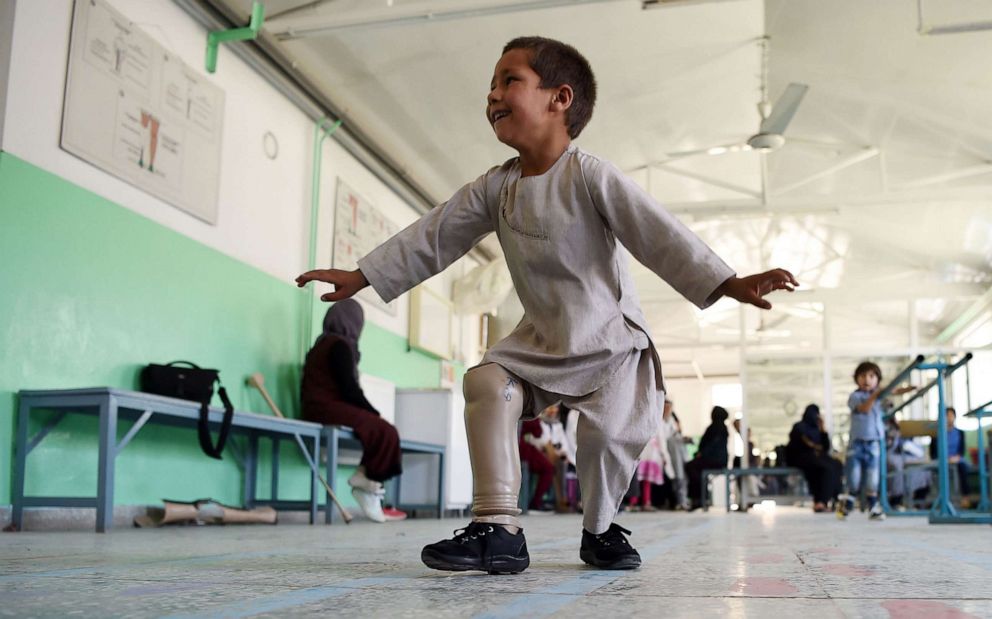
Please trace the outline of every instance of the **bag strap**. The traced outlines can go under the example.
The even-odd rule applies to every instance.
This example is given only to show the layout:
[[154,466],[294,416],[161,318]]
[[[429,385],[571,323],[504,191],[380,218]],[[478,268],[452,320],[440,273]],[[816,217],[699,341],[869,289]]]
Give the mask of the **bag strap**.
[[200,445],[205,454],[216,459],[222,459],[222,453],[232,424],[234,409],[229,399],[225,388],[221,385],[218,392],[225,408],[225,412],[218,435],[216,447],[214,446],[210,435],[208,422],[209,414],[209,399],[201,403],[200,414],[198,425],[198,436]]
[[189,365],[188,366],[193,369],[202,369],[194,363],[188,361],[176,360],[178,361],[173,361],[166,364],[167,367],[175,366],[181,364]]

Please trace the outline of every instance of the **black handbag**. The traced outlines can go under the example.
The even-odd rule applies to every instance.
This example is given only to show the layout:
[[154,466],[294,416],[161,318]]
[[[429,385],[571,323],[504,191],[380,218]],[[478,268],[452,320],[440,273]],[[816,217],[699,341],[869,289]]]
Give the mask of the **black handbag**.
[[[222,460],[222,453],[228,437],[233,418],[234,409],[220,380],[218,370],[202,368],[191,362],[185,361],[174,361],[164,365],[150,364],[141,370],[141,391],[176,398],[200,402],[200,414],[198,422],[198,437],[201,448],[208,456]],[[215,383],[219,386],[218,393],[224,406],[225,412],[215,446],[210,436],[208,420],[209,416],[209,405],[213,396]]]

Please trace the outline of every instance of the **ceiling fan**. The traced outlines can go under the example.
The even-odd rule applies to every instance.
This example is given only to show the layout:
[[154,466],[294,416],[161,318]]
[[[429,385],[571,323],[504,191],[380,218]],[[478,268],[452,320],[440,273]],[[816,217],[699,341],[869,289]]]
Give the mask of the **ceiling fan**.
[[758,110],[762,120],[756,133],[741,142],[716,146],[708,148],[667,153],[669,160],[701,155],[718,155],[731,152],[751,151],[770,152],[783,146],[787,142],[784,134],[789,124],[796,113],[808,89],[808,85],[791,82],[772,107],[765,96],[758,105]]

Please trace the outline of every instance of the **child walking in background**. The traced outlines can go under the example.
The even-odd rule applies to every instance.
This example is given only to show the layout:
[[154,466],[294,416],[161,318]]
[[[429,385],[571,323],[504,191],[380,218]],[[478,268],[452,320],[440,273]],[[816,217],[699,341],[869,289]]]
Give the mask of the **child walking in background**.
[[[865,483],[865,491],[869,509],[869,518],[873,520],[885,520],[885,514],[878,500],[878,492],[880,477],[880,442],[885,436],[882,405],[878,398],[881,392],[882,373],[878,365],[872,362],[864,361],[858,365],[854,373],[854,379],[858,387],[849,398],[848,405],[851,411],[850,440],[846,457],[847,494],[839,497],[837,513],[838,518],[845,519],[854,508],[855,498],[861,493],[861,484]],[[897,395],[911,391],[916,387],[907,386],[892,390],[891,395]]]
[[637,468],[637,477],[640,487],[640,495],[631,498],[631,506],[635,507],[639,505],[642,511],[655,511],[652,499],[652,485],[663,486],[666,477],[671,480],[674,476],[674,472],[668,452],[667,427],[663,420],[660,420],[658,430],[645,447],[641,454]]
[[584,507],[580,560],[603,569],[631,569],[640,565],[640,556],[614,521],[635,469],[637,457],[657,430],[664,389],[659,360],[638,300],[623,248],[701,309],[725,296],[766,309],[772,306],[762,297],[775,290],[792,290],[797,281],[781,268],[741,279],[693,233],[614,166],[572,145],[592,116],[597,88],[589,62],[571,46],[539,36],[510,40],[496,64],[486,102],[486,116],[498,140],[520,154],[487,172],[359,261],[358,271],[314,270],[297,277],[298,286],[316,280],[333,284],[336,290],[321,297],[328,302],[348,298],[369,284],[387,302],[446,268],[492,232],[497,235],[525,314],[513,332],[488,350],[479,364],[464,375],[465,420],[474,481],[473,520],[453,538],[425,546],[420,557],[432,569],[516,574],[530,565],[517,505],[520,482],[517,423],[521,416],[530,417],[559,401],[577,413],[577,467]]

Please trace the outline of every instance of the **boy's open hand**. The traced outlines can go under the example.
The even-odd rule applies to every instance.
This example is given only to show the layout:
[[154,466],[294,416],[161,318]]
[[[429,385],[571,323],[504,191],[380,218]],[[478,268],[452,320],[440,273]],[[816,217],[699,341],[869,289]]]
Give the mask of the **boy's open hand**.
[[774,290],[787,290],[792,292],[799,284],[791,273],[783,269],[774,269],[766,272],[741,278],[735,276],[728,279],[718,288],[719,292],[742,303],[747,303],[763,309],[771,309],[771,303],[762,298]]
[[321,296],[322,301],[338,301],[351,297],[363,288],[370,284],[360,270],[348,271],[336,269],[319,269],[306,272],[297,277],[295,281],[299,287],[304,287],[309,281],[318,281],[332,284],[335,288],[334,293],[327,293]]

